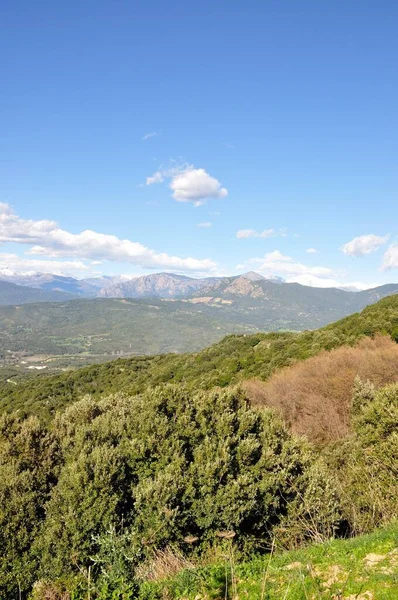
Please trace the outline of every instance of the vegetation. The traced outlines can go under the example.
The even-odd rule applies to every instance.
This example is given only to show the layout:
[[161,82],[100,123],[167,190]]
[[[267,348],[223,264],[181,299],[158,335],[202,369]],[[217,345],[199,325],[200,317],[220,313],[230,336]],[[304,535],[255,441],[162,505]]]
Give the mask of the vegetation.
[[17,380],[18,385],[3,380],[0,386],[0,410],[18,410],[21,415],[34,413],[49,416],[56,410],[88,394],[99,396],[122,391],[129,395],[139,394],[149,388],[168,383],[182,383],[191,389],[211,389],[217,386],[224,387],[251,378],[265,380],[278,369],[317,355],[323,350],[329,350],[343,346],[351,346],[364,337],[384,334],[398,340],[398,295],[384,299],[361,312],[318,330],[299,333],[275,333],[247,335],[230,335],[218,343],[196,354],[139,357],[117,360],[50,377],[37,377],[25,383]]
[[323,351],[318,355],[277,371],[265,382],[255,379],[249,379],[242,384],[253,406],[271,407],[277,410],[290,430],[299,435],[304,435],[316,444],[324,444],[341,438],[349,434],[351,423],[351,398],[356,378],[371,382],[378,388],[398,381],[398,344],[386,336],[378,335],[374,337],[365,337],[352,347],[345,346],[329,351]]
[[206,308],[182,302],[155,300],[100,299],[79,299],[66,302],[28,304],[21,306],[12,306],[0,307],[0,350],[3,354],[7,351],[22,352],[28,355],[42,354],[47,355],[84,354],[91,355],[105,355],[109,358],[116,355],[151,354],[162,352],[178,352],[198,350],[218,340],[227,333],[253,331],[258,328],[246,322],[243,314],[239,320],[215,307]]
[[[9,600],[133,600],[267,598],[354,597],[392,599],[396,593],[397,542],[398,448],[398,386],[396,374],[396,345],[378,334],[397,336],[398,297],[392,297],[351,317],[315,332],[233,336],[197,355],[149,357],[117,361],[50,378],[36,378],[13,386],[0,421],[0,597]],[[295,437],[295,424],[262,403],[252,404],[243,388],[229,385],[254,375],[265,380],[281,366],[288,366],[266,382],[267,403],[281,409],[281,390],[287,381],[287,399],[302,407],[301,379],[312,373],[312,389],[316,391],[327,415],[342,404],[346,428],[335,436],[319,437],[324,422],[313,421],[315,447],[304,437]],[[381,533],[355,541],[329,541],[334,538],[365,534],[383,526]],[[354,373],[372,377],[374,384],[354,378]],[[324,381],[315,385],[315,370]],[[77,400],[87,390],[93,393]]]
[[[242,277],[223,279],[219,287],[202,290],[198,296],[176,300],[153,298],[144,300],[120,298],[77,299],[66,302],[61,300],[73,297],[60,292],[33,290],[30,300],[46,298],[46,294],[59,294],[54,299],[61,302],[28,304],[21,306],[0,306],[0,356],[5,364],[16,363],[23,369],[25,357],[39,355],[39,366],[43,366],[40,357],[71,357],[72,366],[79,358],[80,363],[91,364],[93,358],[100,363],[105,357],[197,351],[231,333],[254,333],[260,331],[295,331],[320,327],[397,292],[398,286],[391,284],[357,293],[334,289],[320,289],[293,284],[278,284],[267,281],[252,282]],[[25,301],[30,288],[0,281],[0,305],[2,286],[13,286],[22,292]],[[71,287],[77,294],[84,289],[75,282]],[[59,285],[69,287],[71,283],[58,281]],[[43,365],[50,369],[54,364],[47,362]],[[86,281],[81,286],[93,287]],[[15,299],[12,304],[21,304]]]
[[395,600],[398,596],[398,527],[396,523],[374,533],[349,540],[333,540],[295,551],[256,557],[249,561],[236,562],[232,549],[226,546],[223,553],[214,564],[197,568],[188,568],[181,562],[179,571],[173,577],[171,557],[166,565],[170,568],[159,574],[165,577],[142,586],[140,598],[154,600],[172,599],[179,600],[206,600],[222,598],[243,598],[249,600],[306,600],[310,598],[324,599],[379,600]]
[[329,447],[325,453],[331,469],[336,475],[339,482],[339,487],[344,513],[351,525],[353,532],[357,534],[368,531],[375,527],[387,524],[398,518],[398,384],[388,386],[376,392],[373,386],[368,383],[363,383],[358,380],[353,400],[353,414],[352,425],[354,434]]
[[[119,579],[113,581],[113,561],[120,545],[128,548],[124,567],[120,566],[123,585],[134,587],[134,567],[155,550],[173,545],[188,555],[199,555],[214,544],[220,532],[236,531],[238,545],[246,551],[256,546],[258,538],[266,548],[274,530],[291,528],[294,508],[304,498],[308,518],[322,535],[330,536],[339,526],[341,518],[336,493],[308,445],[291,437],[275,414],[252,410],[242,394],[236,390],[192,394],[180,388],[168,388],[133,398],[114,396],[99,400],[87,398],[71,406],[47,428],[34,417],[21,422],[14,416],[4,416],[1,425],[0,466],[0,519],[2,567],[0,592],[8,598],[17,598],[20,590],[28,591],[36,578],[54,581],[70,576],[80,583],[81,575],[90,571],[97,584],[119,585]],[[308,481],[315,476],[318,485],[315,495],[307,489]],[[110,557],[97,559],[110,543],[109,536],[113,537]],[[305,525],[293,535],[306,538]]]
[[[72,405],[46,426],[35,417],[20,421],[15,415],[3,415],[0,428],[0,596],[12,600],[32,593],[36,600],[51,598],[161,598],[158,585],[147,584],[160,567],[175,562],[181,566],[205,564],[226,553],[229,566],[235,559],[231,549],[241,560],[253,552],[262,553],[284,548],[299,548],[311,541],[325,541],[335,536],[368,531],[397,519],[398,419],[398,384],[376,391],[369,385],[358,382],[353,400],[353,434],[319,454],[305,440],[293,437],[270,410],[253,410],[238,389],[192,393],[180,387],[171,386],[131,398],[120,395],[97,400],[88,397]],[[298,559],[304,589],[311,591],[323,581]],[[334,584],[358,587],[357,572],[346,573],[347,557]],[[214,573],[219,586],[225,584],[225,572],[216,566],[205,572],[205,585],[215,588]],[[390,593],[393,553],[385,557],[383,584]],[[250,579],[253,593],[259,586],[259,565],[265,561],[256,558]],[[181,574],[175,585],[190,581],[192,593],[199,591],[191,573],[186,581]],[[170,598],[190,597],[182,588]],[[286,558],[273,563],[276,572]],[[274,582],[283,585],[279,575]]]

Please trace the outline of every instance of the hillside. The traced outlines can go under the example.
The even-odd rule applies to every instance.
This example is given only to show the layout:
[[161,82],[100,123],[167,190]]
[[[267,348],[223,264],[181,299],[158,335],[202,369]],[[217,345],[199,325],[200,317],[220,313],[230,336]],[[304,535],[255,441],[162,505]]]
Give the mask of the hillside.
[[[397,463],[398,383],[375,391],[369,384],[358,382],[353,393],[350,435],[324,449],[314,448],[304,439],[294,436],[272,410],[255,410],[239,388],[217,389],[208,392],[170,385],[131,397],[122,392],[99,398],[86,397],[68,407],[46,423],[37,418],[21,419],[16,414],[0,415],[0,597],[9,600],[111,600],[156,600],[265,599],[352,598],[393,600],[397,587]],[[376,531],[379,526],[385,529],[366,538],[342,541],[337,539]],[[285,555],[282,550],[297,550]]]
[[[22,364],[26,356],[62,357],[70,356],[66,366],[74,365],[78,356],[81,364],[92,364],[113,356],[188,352],[197,351],[219,340],[227,334],[275,331],[297,331],[317,328],[350,314],[396,291],[397,286],[392,285],[356,293],[333,289],[320,289],[290,284],[240,277],[225,282],[215,290],[185,298],[121,299],[77,299],[70,302],[42,303],[0,307],[0,353],[4,364]],[[27,302],[45,298],[47,293],[55,295],[58,301],[66,298],[59,292],[48,292],[17,287]],[[47,365],[38,362],[31,367]],[[2,282],[7,287],[12,284]]]
[[398,344],[387,336],[377,335],[373,337],[365,337],[353,346],[342,346],[329,351],[323,351],[319,354],[290,366],[278,370],[265,382],[258,379],[249,379],[241,383],[253,406],[260,407],[271,407],[280,413],[289,430],[298,435],[304,435],[316,444],[324,444],[343,437],[348,434],[350,427],[351,399],[357,376],[362,381],[370,381],[377,389],[398,380]]
[[160,298],[176,298],[193,294],[202,288],[215,285],[220,281],[220,278],[213,278],[197,279],[185,276],[168,273],[160,273],[156,274],[139,277],[123,282],[117,283],[100,290],[98,296],[106,298],[143,298],[147,297]]
[[43,289],[37,289],[25,286],[18,285],[10,282],[0,280],[0,305],[19,305],[31,303],[63,302],[77,298],[74,294],[61,291],[50,291]]
[[191,351],[198,350],[216,341],[231,332],[252,332],[256,330],[255,326],[245,322],[245,315],[233,311],[223,312],[213,307],[203,307],[176,301],[170,302],[158,300],[95,299],[79,299],[68,302],[58,303],[40,303],[21,306],[0,307],[0,351],[3,355],[10,351],[14,353],[56,355],[72,354],[103,355],[110,357],[115,354],[150,354]]
[[327,312],[346,314],[360,310],[366,306],[392,294],[398,293],[398,284],[388,284],[359,292],[354,292],[336,288],[319,288],[306,286],[296,283],[287,283],[283,281],[272,281],[249,273],[238,277],[223,278],[219,283],[203,288],[200,292],[202,296],[220,297],[234,301],[251,300],[256,300],[259,306],[272,306],[279,311],[313,311],[315,320],[325,318]]
[[165,383],[183,383],[195,389],[210,389],[217,385],[222,387],[251,378],[265,380],[278,369],[318,354],[323,350],[329,350],[345,345],[351,346],[364,336],[372,336],[379,333],[391,335],[394,339],[398,339],[398,294],[384,299],[356,314],[318,330],[299,333],[260,333],[252,335],[229,335],[220,342],[198,353],[181,355],[169,355],[123,359],[89,367],[50,377],[42,377],[26,382],[16,380],[16,384],[2,380],[0,410],[17,409],[24,413],[36,412],[48,415],[57,409],[89,393],[97,396],[102,394],[122,391],[128,394],[136,394],[150,387]]

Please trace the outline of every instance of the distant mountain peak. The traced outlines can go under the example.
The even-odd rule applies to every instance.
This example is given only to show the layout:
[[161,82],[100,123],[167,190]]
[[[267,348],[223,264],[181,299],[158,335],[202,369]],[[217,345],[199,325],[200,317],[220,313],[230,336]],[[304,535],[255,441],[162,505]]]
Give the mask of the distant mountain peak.
[[262,281],[270,281],[274,283],[285,283],[285,280],[281,277],[274,275],[264,276],[254,271],[250,271],[248,272],[243,274],[239,276],[249,280],[253,282]]
[[286,283],[286,280],[283,278],[279,276],[275,275],[271,275],[264,278],[265,280],[270,281],[274,283],[280,283],[278,284]]
[[254,282],[266,279],[265,278],[265,277],[253,271],[248,271],[250,272],[245,273],[239,276]]

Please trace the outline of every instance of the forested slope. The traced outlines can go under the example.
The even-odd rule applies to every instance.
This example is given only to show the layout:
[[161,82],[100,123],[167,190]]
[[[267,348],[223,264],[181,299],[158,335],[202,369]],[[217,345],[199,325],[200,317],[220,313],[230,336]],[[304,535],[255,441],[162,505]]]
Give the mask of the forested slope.
[[220,342],[198,353],[179,355],[163,355],[122,359],[73,371],[60,375],[36,378],[25,382],[19,381],[15,384],[3,381],[0,390],[0,410],[18,410],[23,414],[36,413],[49,415],[55,410],[89,393],[95,396],[122,391],[128,394],[135,394],[164,383],[183,383],[195,389],[210,389],[216,386],[222,387],[253,377],[265,380],[278,369],[318,354],[322,351],[356,343],[361,337],[387,334],[398,340],[398,294],[384,299],[362,311],[318,330],[298,333],[266,333],[250,335],[229,335]]

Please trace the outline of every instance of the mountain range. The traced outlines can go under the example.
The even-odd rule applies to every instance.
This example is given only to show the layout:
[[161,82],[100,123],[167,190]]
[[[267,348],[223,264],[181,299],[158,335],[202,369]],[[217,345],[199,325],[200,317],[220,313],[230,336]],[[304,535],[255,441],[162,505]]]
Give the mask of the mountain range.
[[67,294],[71,294],[75,297],[84,297],[89,298],[97,296],[98,292],[108,286],[106,285],[114,285],[119,278],[113,277],[102,277],[81,279],[49,273],[34,272],[25,274],[6,269],[0,269],[0,280],[26,287],[40,289],[44,291],[57,292],[63,292]]
[[0,305],[18,305],[30,303],[49,302],[61,302],[79,297],[76,294],[64,292],[56,290],[49,290],[19,285],[8,281],[4,281],[0,280]]
[[[62,301],[75,298],[163,298],[167,299],[197,297],[244,297],[270,299],[276,295],[280,299],[298,295],[319,298],[334,296],[339,303],[353,304],[359,309],[397,290],[398,284],[389,284],[365,291],[357,291],[340,288],[315,288],[293,283],[287,283],[279,276],[265,277],[252,271],[239,276],[196,278],[170,273],[159,273],[130,278],[126,276],[106,276],[81,279],[54,274],[37,272],[26,274],[14,272],[6,268],[0,270],[0,281],[2,285],[0,292],[0,304],[21,304],[34,301]],[[59,296],[38,296],[35,300],[31,288],[51,293],[56,292]],[[24,294],[23,290],[4,286],[3,281],[31,289]],[[280,289],[270,284],[280,284]],[[15,300],[10,290],[15,290]]]
[[[315,329],[359,311],[385,297],[398,293],[398,284],[390,284],[359,292],[350,292],[335,288],[326,289],[303,286],[299,284],[268,280],[254,273],[249,273],[242,276],[197,280],[178,275],[160,274],[111,285],[108,292],[98,285],[97,294],[119,294],[119,297],[84,297],[83,292],[77,299],[72,292],[56,291],[19,286],[10,282],[0,282],[0,298],[6,286],[7,293],[0,308],[0,364],[27,364],[25,356],[65,357],[63,365],[68,366],[78,360],[80,364],[102,360],[112,356],[197,351],[231,333],[253,333],[263,331],[295,331]],[[26,368],[39,368],[54,364],[50,358],[50,363],[31,365]],[[48,281],[39,280],[42,285],[49,285]],[[52,293],[56,296],[47,301]],[[25,294],[23,303],[21,293]]]

